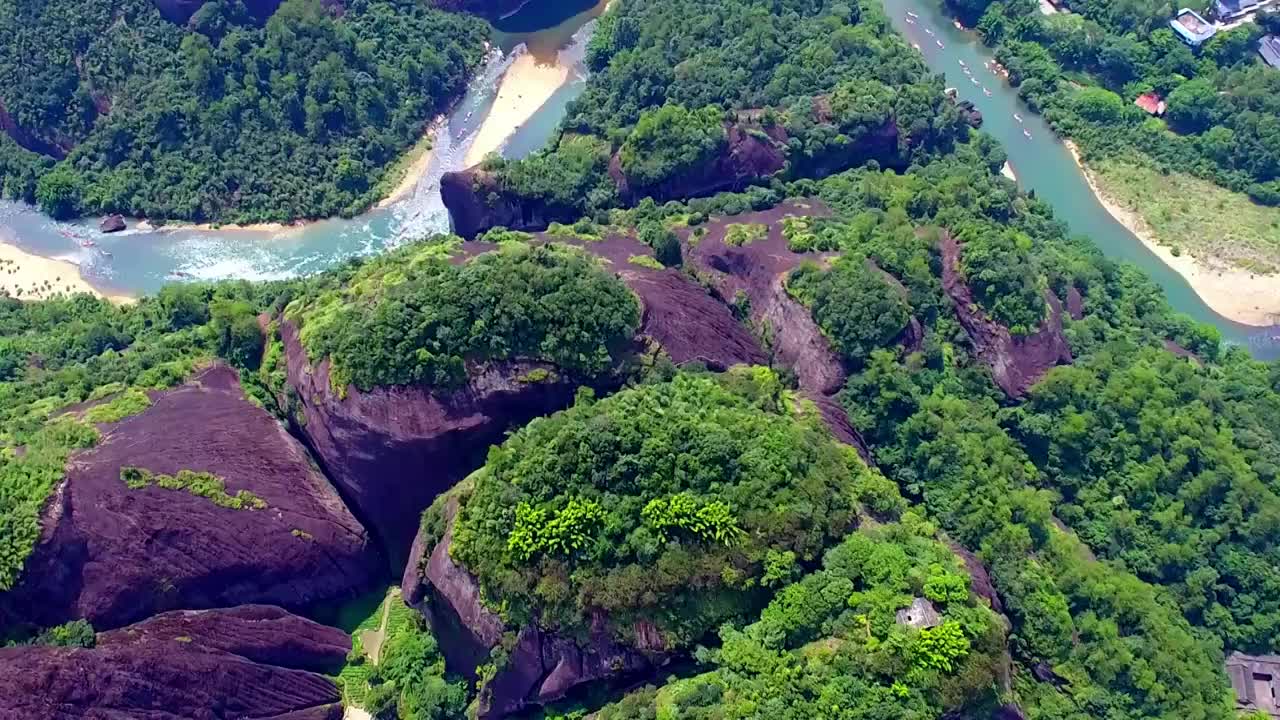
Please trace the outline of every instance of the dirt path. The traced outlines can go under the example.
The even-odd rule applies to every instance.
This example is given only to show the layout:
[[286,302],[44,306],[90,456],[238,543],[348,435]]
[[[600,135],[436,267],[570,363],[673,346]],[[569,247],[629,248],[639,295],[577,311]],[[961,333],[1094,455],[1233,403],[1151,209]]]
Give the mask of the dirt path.
[[389,590],[387,596],[384,600],[381,607],[381,617],[379,627],[376,631],[372,630],[364,630],[359,633],[360,642],[370,660],[374,665],[378,664],[382,647],[385,641],[388,618],[392,600],[400,597],[400,588],[396,587]]

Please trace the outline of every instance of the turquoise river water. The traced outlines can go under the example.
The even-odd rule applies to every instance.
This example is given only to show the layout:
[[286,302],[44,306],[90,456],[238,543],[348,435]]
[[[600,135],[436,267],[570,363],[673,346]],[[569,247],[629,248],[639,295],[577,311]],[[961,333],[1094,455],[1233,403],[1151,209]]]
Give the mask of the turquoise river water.
[[[325,269],[349,257],[378,253],[424,235],[449,230],[449,219],[437,192],[442,173],[460,168],[468,146],[489,108],[513,47],[523,42],[540,59],[559,49],[561,61],[572,64],[571,80],[509,138],[502,151],[507,157],[521,157],[542,146],[554,132],[568,104],[582,92],[586,76],[581,54],[603,2],[576,0],[559,7],[578,13],[566,19],[516,15],[499,24],[499,48],[438,131],[432,158],[410,197],[352,219],[325,220],[277,232],[238,230],[131,230],[115,235],[100,235],[92,222],[57,223],[24,205],[0,201],[0,239],[39,254],[76,261],[86,279],[105,290],[130,293],[149,292],[176,278],[217,279],[227,278],[270,279],[285,278]],[[994,58],[973,33],[957,29],[932,0],[882,0],[899,31],[918,47],[929,65],[984,113],[984,131],[1002,140],[1021,186],[1050,203],[1074,232],[1089,236],[1109,257],[1138,264],[1163,288],[1174,308],[1218,327],[1227,341],[1248,347],[1257,358],[1280,358],[1280,328],[1262,329],[1234,322],[1210,310],[1181,276],[1164,264],[1099,204],[1063,143],[1017,98],[1016,91],[983,65]],[[554,26],[532,32],[529,28],[558,20]],[[91,238],[97,245],[83,248],[81,238]],[[962,71],[962,60],[979,84]]]

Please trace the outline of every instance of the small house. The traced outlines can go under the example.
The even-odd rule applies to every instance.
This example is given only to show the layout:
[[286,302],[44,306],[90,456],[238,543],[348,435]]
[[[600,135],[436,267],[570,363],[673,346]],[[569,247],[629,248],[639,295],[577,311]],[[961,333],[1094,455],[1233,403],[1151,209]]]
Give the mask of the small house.
[[1170,26],[1181,39],[1193,48],[1197,48],[1216,34],[1216,27],[1196,12],[1188,8],[1182,8],[1171,22]]
[[1155,93],[1144,93],[1135,99],[1134,104],[1149,114],[1155,116],[1163,116],[1166,110],[1166,103]]
[[1280,706],[1277,702],[1277,685],[1280,680],[1280,656],[1269,655],[1259,656],[1250,656],[1235,652],[1226,660],[1226,670],[1236,698],[1238,709],[1246,712],[1261,711],[1273,718],[1280,718]]
[[1212,6],[1212,13],[1219,22],[1229,23],[1239,20],[1252,13],[1268,3],[1263,0],[1215,0]]
[[1259,52],[1265,62],[1272,67],[1280,69],[1280,36],[1272,35],[1268,35],[1261,38],[1259,42]]

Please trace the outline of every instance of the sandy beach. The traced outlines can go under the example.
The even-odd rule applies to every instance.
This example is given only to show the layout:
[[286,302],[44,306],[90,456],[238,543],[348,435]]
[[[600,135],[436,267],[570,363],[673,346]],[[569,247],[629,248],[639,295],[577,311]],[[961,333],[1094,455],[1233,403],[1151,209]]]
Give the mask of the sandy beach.
[[1006,160],[1001,169],[1001,174],[1016,183],[1018,179],[1011,163]]
[[441,115],[432,123],[419,141],[396,165],[390,172],[400,174],[390,193],[377,203],[376,208],[384,208],[411,196],[420,179],[425,173],[432,158],[433,140],[437,131],[444,125],[447,116]]
[[1188,252],[1176,257],[1170,248],[1157,241],[1150,227],[1137,210],[1126,206],[1104,192],[1089,169],[1082,161],[1078,148],[1071,141],[1064,141],[1097,199],[1116,220],[1127,228],[1167,265],[1174,269],[1188,282],[1199,297],[1215,312],[1237,322],[1258,327],[1272,326],[1280,321],[1280,275],[1259,275],[1207,259],[1192,257]]
[[499,150],[504,142],[521,126],[569,80],[570,68],[561,62],[549,63],[540,62],[531,54],[522,50],[504,74],[491,109],[477,133],[466,155],[465,164],[469,166],[477,164],[488,154]]
[[82,278],[77,265],[68,261],[42,257],[28,253],[12,244],[0,242],[0,292],[22,300],[42,300],[59,294],[68,295],[83,292],[106,298],[118,304],[133,302],[134,298],[122,295],[107,295],[99,291]]

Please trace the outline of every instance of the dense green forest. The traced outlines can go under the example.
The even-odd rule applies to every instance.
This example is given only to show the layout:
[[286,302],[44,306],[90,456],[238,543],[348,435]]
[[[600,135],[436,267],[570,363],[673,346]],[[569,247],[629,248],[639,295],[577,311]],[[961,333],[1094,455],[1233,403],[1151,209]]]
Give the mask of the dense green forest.
[[55,217],[112,212],[162,219],[219,222],[283,221],[359,212],[377,200],[385,189],[380,184],[390,165],[419,139],[428,121],[457,95],[482,57],[490,28],[478,18],[433,10],[414,0],[353,0],[337,18],[317,0],[289,0],[261,27],[238,0],[207,2],[184,29],[164,21],[148,0],[23,0],[0,7],[0,36],[18,40],[0,45],[0,103],[38,154],[0,136],[0,187],[6,196],[35,202]]
[[[783,129],[790,177],[822,176],[864,153],[878,157],[878,162],[904,167],[946,150],[969,131],[963,114],[945,97],[943,79],[928,72],[921,58],[895,37],[879,6],[862,8],[856,3],[787,0],[777,3],[631,0],[606,13],[589,44],[588,59],[594,72],[582,96],[570,104],[560,139],[523,161],[488,158],[484,167],[496,174],[503,191],[544,204],[555,215],[592,216],[623,203],[608,174],[610,155],[618,152],[618,167],[632,195],[641,198],[707,172],[708,162],[723,153],[728,124],[738,124],[750,135],[769,141],[768,131]],[[874,139],[888,125],[898,136],[889,148],[878,147]],[[746,33],[724,33],[726,27],[750,28]]]
[[[1108,155],[1137,150],[1153,158],[1159,168],[1195,174],[1268,205],[1280,205],[1280,75],[1257,57],[1257,39],[1266,31],[1280,31],[1280,16],[1261,14],[1259,22],[1220,32],[1196,52],[1181,41],[1167,25],[1177,7],[1153,0],[1110,2],[1106,0],[1070,0],[1070,14],[1041,15],[1034,0],[950,0],[949,4],[990,43],[1024,99],[1044,115],[1057,132],[1082,142],[1089,151]],[[1167,100],[1167,123],[1150,117],[1131,103],[1138,95],[1153,91]]]
[[[646,385],[597,401],[584,400],[568,411],[532,422],[493,452],[462,493],[451,555],[477,575],[487,599],[518,627],[535,619],[549,627],[588,628],[592,612],[605,611],[618,628],[651,623],[670,647],[687,647],[727,621],[748,617],[766,595],[853,527],[862,508],[895,507],[896,489],[862,463],[852,448],[836,444],[816,413],[791,396],[775,374],[764,368],[736,368],[720,379],[681,375],[668,382]],[[434,537],[443,532],[443,500],[423,520]]]
[[330,382],[341,393],[350,383],[366,391],[376,386],[401,385],[457,386],[466,380],[466,360],[535,359],[553,363],[563,371],[587,379],[614,369],[639,324],[639,306],[624,285],[595,266],[583,253],[563,247],[511,248],[459,265],[448,260],[458,245],[457,238],[437,238],[310,281],[286,309],[285,318],[300,327],[300,338],[312,362],[331,359]]
[[[861,527],[823,557],[821,568],[781,587],[756,621],[741,628],[727,626],[720,631],[720,647],[698,655],[709,671],[656,688],[650,686],[600,710],[599,720],[652,720],[669,717],[705,720],[724,718],[766,717],[780,720],[890,718],[921,720],[963,710],[975,717],[992,712],[1004,638],[999,620],[970,590],[968,577],[955,554],[931,536],[935,529],[908,510],[899,521]],[[918,629],[896,623],[896,612],[915,597],[925,597],[941,609],[935,626]]]

